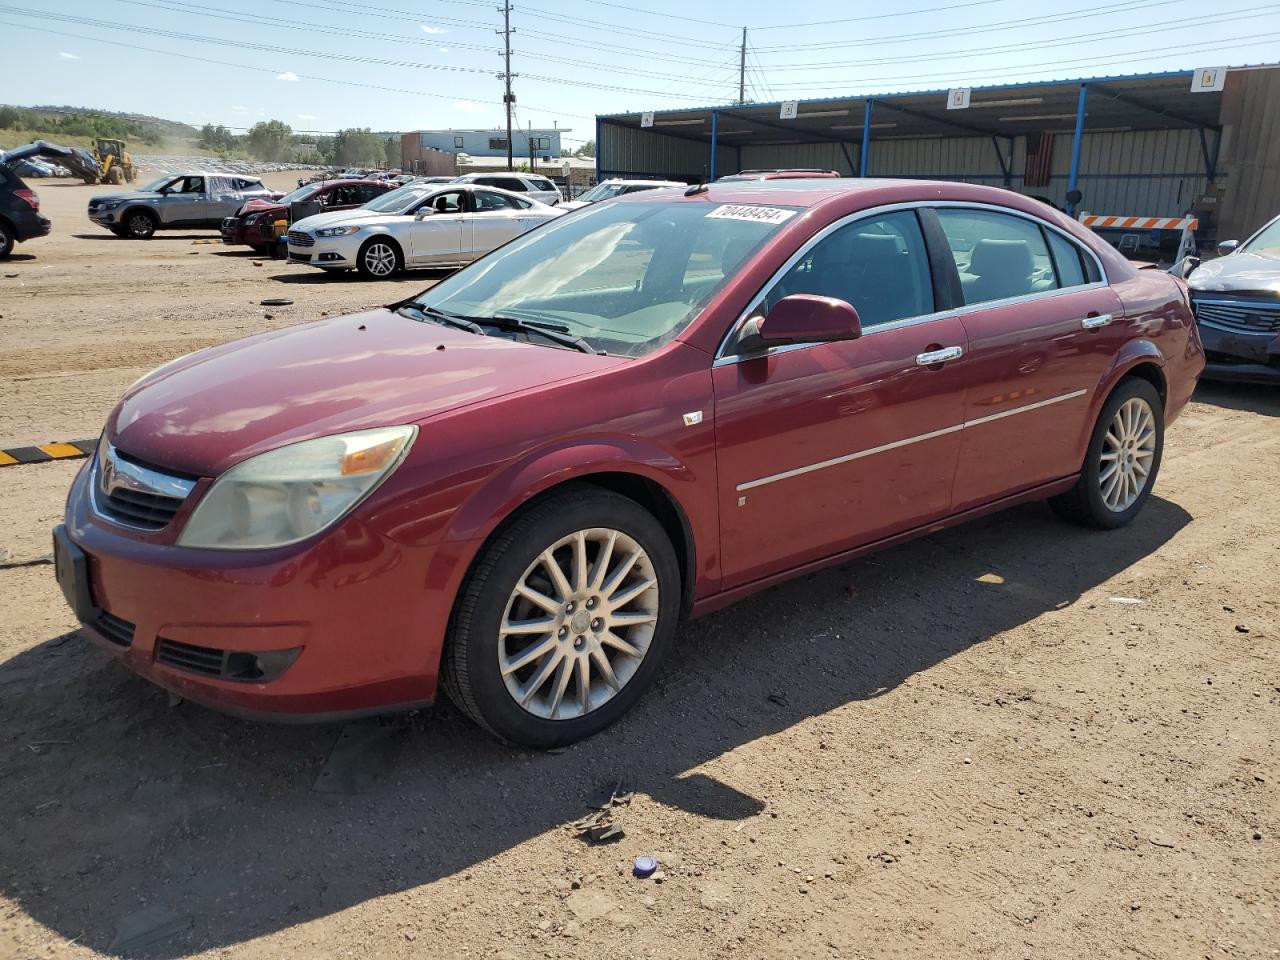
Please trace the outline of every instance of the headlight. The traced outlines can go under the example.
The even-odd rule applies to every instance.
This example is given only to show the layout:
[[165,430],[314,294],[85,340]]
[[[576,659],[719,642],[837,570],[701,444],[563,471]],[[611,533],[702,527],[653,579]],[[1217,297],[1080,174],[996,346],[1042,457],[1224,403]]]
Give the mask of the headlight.
[[194,510],[177,541],[179,546],[223,549],[256,549],[277,547],[301,541],[336,523],[375,489],[402,461],[417,433],[416,426],[397,426],[360,431],[299,442],[256,456],[233,467],[216,480]]
[[117,200],[112,201],[106,201],[98,203],[98,210],[111,210],[120,206],[123,201]]
[[260,213],[254,213],[246,216],[243,220],[243,225],[248,225],[257,221],[263,215]]
[[358,226],[341,226],[318,229],[314,232],[317,237],[334,237],[355,234],[362,228]]

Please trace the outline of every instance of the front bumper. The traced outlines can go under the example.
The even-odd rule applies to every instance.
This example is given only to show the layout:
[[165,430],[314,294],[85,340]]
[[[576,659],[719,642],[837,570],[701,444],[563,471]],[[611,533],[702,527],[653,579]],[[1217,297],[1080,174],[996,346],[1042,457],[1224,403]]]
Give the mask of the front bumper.
[[302,246],[290,241],[288,261],[327,269],[342,268],[353,268],[356,264],[360,243],[366,238],[358,234],[349,237],[327,238],[316,238],[312,246]]
[[1202,319],[1197,325],[1208,358],[1203,377],[1210,379],[1232,380],[1243,382],[1280,383],[1280,332],[1261,331],[1256,333],[1225,329]]
[[[85,634],[131,670],[175,694],[232,714],[287,721],[311,721],[401,710],[429,703],[435,698],[441,648],[457,583],[448,556],[462,557],[471,544],[405,545],[355,513],[311,543],[269,551],[216,551],[182,548],[153,539],[149,543],[97,515],[90,502],[91,469],[86,465],[72,485],[65,516],[65,539],[71,548],[55,549],[56,572]],[[276,678],[265,681],[234,679],[230,664],[249,655],[297,650],[296,657]],[[83,551],[83,585],[64,583],[65,557]]]
[[102,226],[110,227],[120,223],[120,219],[124,209],[124,204],[111,209],[93,208],[88,209],[87,214],[90,220]]

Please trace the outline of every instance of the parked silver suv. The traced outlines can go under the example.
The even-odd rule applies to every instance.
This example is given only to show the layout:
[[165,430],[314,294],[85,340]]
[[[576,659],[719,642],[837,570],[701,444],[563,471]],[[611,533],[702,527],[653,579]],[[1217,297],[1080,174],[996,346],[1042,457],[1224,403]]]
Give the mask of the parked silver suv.
[[250,199],[273,199],[278,195],[267,189],[257,177],[201,172],[177,175],[169,174],[155,180],[138,190],[100,195],[91,198],[88,205],[88,217],[121,237],[144,239],[151,237],[157,229],[190,228],[218,228],[225,217],[234,216],[241,206]]

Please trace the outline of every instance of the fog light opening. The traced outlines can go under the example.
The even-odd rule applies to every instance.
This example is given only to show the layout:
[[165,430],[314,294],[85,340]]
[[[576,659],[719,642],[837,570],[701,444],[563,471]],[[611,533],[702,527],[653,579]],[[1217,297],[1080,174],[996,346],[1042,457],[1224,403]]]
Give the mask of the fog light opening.
[[302,647],[277,651],[251,652],[229,652],[226,659],[225,676],[229,679],[258,682],[266,682],[276,679],[288,669],[300,654]]

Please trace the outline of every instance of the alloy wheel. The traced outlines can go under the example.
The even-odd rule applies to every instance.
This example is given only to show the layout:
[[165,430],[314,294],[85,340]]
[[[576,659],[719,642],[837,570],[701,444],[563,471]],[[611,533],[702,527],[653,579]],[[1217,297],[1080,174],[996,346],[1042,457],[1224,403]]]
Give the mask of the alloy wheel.
[[134,214],[129,218],[128,225],[128,229],[130,234],[136,237],[144,237],[149,236],[153,229],[150,217],[145,214]]
[[649,555],[635,539],[615,529],[591,528],[571,533],[547,547],[523,573],[509,597],[499,631],[498,658],[500,672],[509,694],[523,710],[543,719],[566,720],[584,716],[611,700],[630,682],[647,654],[657,626],[659,609],[658,579]]
[[1154,413],[1146,400],[1140,397],[1134,397],[1124,402],[1116,412],[1105,434],[1100,459],[1099,482],[1102,499],[1107,508],[1116,513],[1122,513],[1135,503],[1147,485],[1156,453],[1156,429]]
[[389,245],[382,243],[374,243],[367,248],[364,255],[364,263],[369,273],[378,277],[387,277],[394,273],[396,265],[396,253]]

